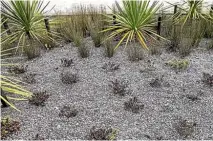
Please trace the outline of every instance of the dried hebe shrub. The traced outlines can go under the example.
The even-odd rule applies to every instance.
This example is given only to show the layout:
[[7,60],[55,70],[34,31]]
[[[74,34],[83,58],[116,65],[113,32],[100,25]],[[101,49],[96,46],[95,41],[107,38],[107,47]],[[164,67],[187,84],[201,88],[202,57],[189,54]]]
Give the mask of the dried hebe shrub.
[[29,99],[29,103],[33,105],[40,106],[45,106],[45,103],[49,97],[49,94],[46,94],[46,91],[42,92],[35,93],[31,96],[33,97]]
[[29,73],[27,74],[23,77],[23,80],[27,83],[32,84],[36,83],[36,79],[35,78],[36,74]]
[[129,101],[125,102],[124,105],[124,109],[128,111],[130,111],[134,113],[139,113],[140,110],[144,108],[144,104],[141,103],[137,98],[138,97],[132,97],[134,98],[130,98]]
[[77,83],[78,79],[77,73],[69,72],[65,72],[61,73],[61,79],[62,83],[67,84],[72,84]]
[[203,73],[203,80],[202,81],[207,85],[211,87],[213,86],[213,75],[211,75],[208,73]]
[[198,96],[194,95],[191,95],[188,94],[184,96],[191,101],[194,101],[192,102],[201,100]]
[[105,63],[102,67],[102,69],[106,70],[107,71],[114,71],[119,69],[120,64],[118,64],[118,65],[111,62],[107,62],[109,63]]
[[154,88],[154,87],[158,88],[162,86],[161,82],[163,81],[159,78],[156,78],[152,79],[150,83],[149,82],[150,86]]
[[177,132],[181,137],[185,139],[186,138],[190,136],[192,136],[193,133],[197,124],[194,122],[190,122],[186,120],[180,119],[176,124],[175,122],[174,127]]
[[8,136],[20,130],[20,122],[10,119],[12,118],[7,117],[6,118],[2,118],[1,121],[1,140],[5,140]]
[[117,130],[110,128],[109,129],[101,128],[98,129],[94,127],[93,127],[90,129],[90,133],[87,138],[89,139],[87,140],[113,140],[115,139],[117,134]]
[[71,66],[72,63],[73,65],[73,59],[70,59],[65,58],[61,59],[61,64],[63,67],[67,67]]
[[64,117],[68,118],[77,116],[78,112],[78,110],[72,106],[63,106],[60,111],[59,116],[60,117]]
[[128,81],[115,79],[114,81],[110,81],[109,87],[110,86],[111,87],[114,94],[117,95],[121,96],[125,96],[125,95],[130,93],[129,86],[129,85]]
[[38,134],[36,134],[36,136],[31,140],[45,140],[45,138]]
[[29,66],[25,65],[27,66],[21,65],[15,65],[11,66],[9,69],[8,67],[8,72],[16,74],[21,74],[26,72],[27,71],[27,67]]

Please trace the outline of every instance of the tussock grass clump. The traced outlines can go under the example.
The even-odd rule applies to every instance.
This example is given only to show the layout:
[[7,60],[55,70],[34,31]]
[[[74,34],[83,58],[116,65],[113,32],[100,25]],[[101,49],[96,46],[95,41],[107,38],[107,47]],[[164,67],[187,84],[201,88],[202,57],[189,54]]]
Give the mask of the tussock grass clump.
[[95,8],[97,7],[92,6],[91,5],[88,9],[89,18],[88,25],[87,24],[89,32],[95,46],[96,47],[100,47],[102,43],[103,37],[104,39],[104,34],[101,32],[99,31],[103,30],[106,23],[104,21],[105,16],[102,15],[107,13],[106,12],[105,7]]
[[127,49],[128,57],[130,61],[138,61],[144,59],[144,53],[142,47],[140,46],[136,43],[131,43],[129,47]]
[[103,128],[96,129],[96,127],[93,127],[90,129],[90,133],[87,138],[90,140],[115,140],[117,134],[117,130],[111,128],[107,129]]
[[95,46],[96,47],[100,47],[103,39],[103,33],[99,33],[100,29],[96,27],[98,26],[95,25],[93,26],[91,26],[90,29],[90,34],[92,39]]
[[161,52],[159,46],[155,45],[151,45],[153,46],[150,46],[150,50],[149,51],[151,55],[156,55],[161,54]]
[[61,80],[63,84],[72,84],[77,83],[78,79],[77,73],[66,72],[62,72],[64,73],[61,73]]
[[71,106],[66,106],[66,105],[62,107],[59,114],[59,117],[66,117],[67,118],[74,117],[78,114],[78,110]]
[[129,84],[128,81],[121,80],[115,79],[114,81],[110,81],[109,87],[110,86],[111,87],[114,94],[117,95],[121,96],[125,96],[125,95],[130,93],[129,86],[128,88]]
[[21,74],[26,72],[27,71],[27,67],[29,66],[25,65],[27,66],[21,65],[14,65],[8,68],[8,72],[16,74]]
[[109,58],[113,57],[115,50],[114,52],[114,47],[112,43],[112,40],[106,40],[104,43],[105,52],[105,56]]
[[80,46],[78,48],[78,53],[81,58],[85,58],[89,57],[89,52],[90,52],[88,47],[86,45],[84,41],[81,41]]
[[74,31],[73,40],[74,44],[76,47],[80,47],[83,41],[83,33],[80,31],[76,31],[75,33]]
[[128,111],[130,111],[134,113],[139,113],[140,110],[144,108],[144,105],[140,102],[139,101],[137,98],[138,97],[132,97],[134,98],[130,98],[129,101],[125,102],[124,105],[124,109]]
[[179,53],[181,57],[184,57],[190,54],[191,52],[192,46],[189,44],[184,45],[184,44],[179,45],[181,46],[179,49]]
[[78,53],[81,58],[85,58],[89,57],[89,48],[87,47],[85,42],[83,38],[83,34],[80,32],[76,32],[76,35],[74,37],[74,43],[77,48],[78,48]]
[[20,130],[20,122],[14,120],[8,117],[4,117],[6,118],[1,118],[1,140],[5,140],[8,136]]
[[169,61],[165,64],[176,70],[183,70],[187,68],[188,68],[189,64],[189,61],[187,59],[183,59],[177,60],[179,59],[174,59]]
[[70,59],[65,58],[61,59],[61,64],[63,67],[67,67],[71,66],[72,63],[73,65],[73,59]]
[[40,56],[40,47],[39,43],[31,41],[30,40],[29,44],[27,44],[23,47],[24,53],[28,56],[26,57],[30,60]]
[[203,83],[211,87],[213,86],[213,75],[212,75],[208,73],[205,73],[204,71],[203,76],[203,80],[201,81],[205,82]]
[[36,93],[33,94],[32,98],[29,99],[29,103],[32,105],[39,106],[45,106],[45,102],[46,102],[50,95],[45,93],[47,92],[45,90],[44,92],[40,92]]

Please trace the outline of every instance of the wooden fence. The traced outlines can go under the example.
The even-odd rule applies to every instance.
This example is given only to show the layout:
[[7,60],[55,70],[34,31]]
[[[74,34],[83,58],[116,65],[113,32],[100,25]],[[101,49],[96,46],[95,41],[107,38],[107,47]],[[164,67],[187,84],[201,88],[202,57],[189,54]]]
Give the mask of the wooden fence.
[[[162,17],[159,15],[161,14],[159,14],[156,27],[157,31],[157,32],[160,36],[161,32],[162,24],[161,25],[162,21]],[[6,20],[3,18],[2,19],[3,27],[6,31],[7,29],[7,34],[10,35],[11,33],[11,31]],[[49,18],[45,18],[44,21],[47,32],[50,33],[50,31]],[[170,14],[166,14],[169,15],[173,15],[177,13],[177,10],[178,8],[176,4],[174,7],[174,12]],[[61,16],[74,16],[72,15],[54,15],[50,17]],[[213,13],[213,5],[211,5],[210,15],[211,14]]]

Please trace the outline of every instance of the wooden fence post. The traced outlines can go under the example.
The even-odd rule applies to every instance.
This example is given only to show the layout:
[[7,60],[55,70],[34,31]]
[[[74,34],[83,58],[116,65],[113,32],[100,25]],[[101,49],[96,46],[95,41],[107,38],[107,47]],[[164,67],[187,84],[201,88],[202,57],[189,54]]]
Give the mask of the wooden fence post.
[[[51,37],[52,37],[50,29],[49,20],[50,19],[46,17],[44,20],[46,29],[48,33],[48,36]],[[50,49],[52,46],[50,42],[48,40],[47,44],[47,48]]]
[[44,20],[47,31],[47,32],[51,33],[50,32],[49,20],[50,19],[46,18]]
[[[177,5],[175,5],[174,8],[174,16],[177,12]],[[173,23],[174,27],[173,32],[175,33],[173,33],[175,36],[176,32],[176,25],[174,24]],[[173,19],[173,22],[175,22],[175,16]]]
[[9,36],[11,34],[11,32],[9,28],[8,24],[5,18],[2,18],[2,21],[4,29],[6,30],[8,31],[6,31]]
[[[161,33],[161,24],[162,18],[160,17],[162,16],[158,17],[158,21],[157,30],[157,34],[160,35]],[[158,39],[159,40],[160,40],[159,36]]]
[[177,12],[177,5],[175,5],[174,8],[174,14],[178,13]]

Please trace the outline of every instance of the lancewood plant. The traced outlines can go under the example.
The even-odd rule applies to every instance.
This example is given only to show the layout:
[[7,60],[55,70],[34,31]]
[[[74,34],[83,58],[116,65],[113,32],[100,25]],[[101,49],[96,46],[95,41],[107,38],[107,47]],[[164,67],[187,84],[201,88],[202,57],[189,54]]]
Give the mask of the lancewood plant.
[[[23,88],[24,87],[20,85],[21,81],[15,79],[6,74],[6,72],[4,72],[5,68],[6,67],[15,65],[17,64],[14,64],[8,63],[8,60],[11,59],[16,59],[13,57],[14,58],[10,58],[11,55],[13,51],[11,51],[16,49],[17,48],[13,48],[5,49],[1,48],[0,53],[1,63],[0,67],[1,67],[0,81],[1,95],[0,94],[1,101],[3,106],[7,106],[8,105],[12,107],[12,108],[18,110],[16,111],[21,111],[14,106],[15,105],[8,100],[25,100],[25,98],[30,98],[32,95],[32,93]],[[5,35],[8,29],[3,31],[2,31],[0,35],[1,36],[1,40],[5,38]],[[2,46],[2,44],[8,44],[4,41],[6,40],[2,40],[0,45]],[[10,96],[6,96],[5,93],[10,93]],[[2,22],[1,25],[3,24]]]
[[[15,110],[20,111],[20,110],[15,107],[13,103],[9,102],[9,100],[26,100],[26,98],[30,98],[32,95],[32,93],[25,89],[19,84],[22,83],[22,82],[9,76],[7,76],[3,74],[5,72],[1,72],[0,79],[1,96],[0,97],[2,102],[4,102],[8,105],[15,109]],[[6,62],[6,60],[9,58],[6,56],[10,55],[9,53],[5,53],[5,52],[9,52],[7,51],[12,49],[8,49],[8,50],[0,51],[1,57],[1,68],[5,67],[6,66],[11,66],[16,64],[11,64]],[[6,96],[4,93],[4,92],[12,94],[10,96]]]
[[[18,0],[20,1],[13,0],[11,1],[1,1],[2,6],[1,11],[2,16],[6,18],[8,21],[9,26],[12,31],[12,33],[5,38],[5,40],[11,42],[9,43],[14,43],[14,41],[17,45],[17,47],[25,47],[27,40],[32,40],[41,43],[41,41],[49,39],[53,41],[54,40],[51,35],[50,37],[45,27],[44,18],[44,11],[48,5],[50,3],[49,2],[45,4],[43,1],[31,0],[24,1]],[[54,35],[53,31],[51,34]]]
[[[155,15],[162,5],[157,1],[152,2],[148,1],[134,1],[129,0],[125,1],[122,1],[122,5],[120,5],[116,0],[116,6],[117,12],[112,15],[116,17],[116,24],[111,26],[109,26],[104,30],[101,32],[106,32],[111,31],[111,33],[108,37],[108,38],[112,38],[118,35],[118,34],[122,36],[115,48],[116,49],[118,48],[120,44],[126,40],[126,46],[125,44],[126,47],[128,43],[133,41],[138,40],[142,46],[143,47],[147,49],[148,49],[148,45],[147,43],[149,38],[151,38],[155,39],[160,38],[165,39],[156,33],[154,30],[156,26],[156,22]],[[113,22],[112,18],[113,17],[105,15],[109,18],[108,22],[111,23]]]
[[[209,16],[209,14],[205,14],[201,12],[203,12],[202,9],[204,5],[204,0],[183,0],[183,3],[179,5],[177,5],[178,7],[178,9],[180,9],[175,16],[176,16],[176,22],[178,22],[182,24],[182,30],[184,26],[187,22],[187,21],[192,22],[194,20],[198,20],[203,19],[207,20]],[[175,5],[168,2],[166,3],[168,3],[174,6]]]

